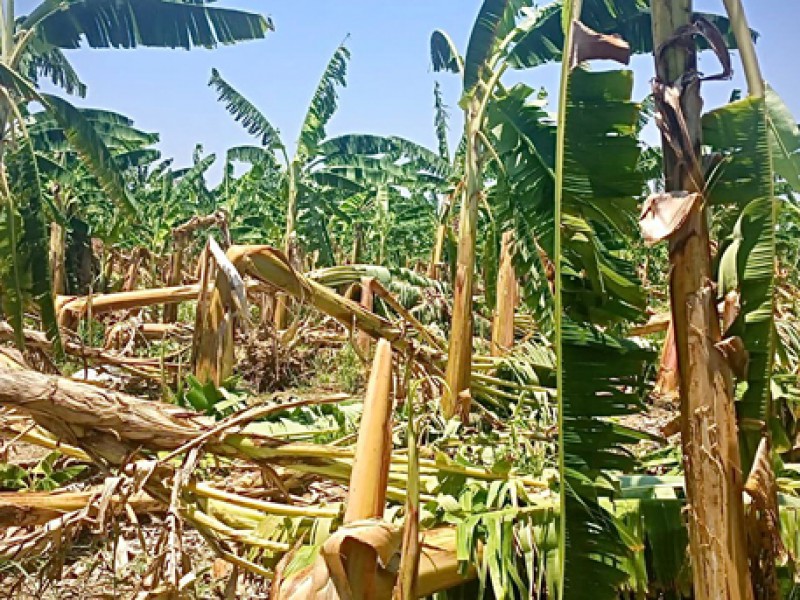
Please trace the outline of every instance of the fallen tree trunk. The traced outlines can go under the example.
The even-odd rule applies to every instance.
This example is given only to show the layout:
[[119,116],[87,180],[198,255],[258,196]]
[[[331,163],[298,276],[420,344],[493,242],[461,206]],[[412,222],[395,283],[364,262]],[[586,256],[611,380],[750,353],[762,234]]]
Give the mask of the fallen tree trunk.
[[191,339],[193,329],[190,325],[169,323],[144,323],[139,327],[139,331],[144,338],[148,340],[159,340],[165,338],[173,338],[187,341]]
[[[208,533],[210,527],[223,539],[247,545],[267,543],[257,535],[233,528],[243,526],[235,519],[259,514],[285,514],[314,516],[319,511],[326,511],[325,518],[335,517],[339,509],[334,507],[307,507],[276,504],[242,496],[192,481],[176,483],[180,469],[173,467],[169,456],[190,453],[203,443],[209,452],[275,464],[281,461],[281,447],[290,451],[283,458],[294,456],[319,474],[323,472],[320,450],[352,458],[352,450],[287,444],[276,448],[259,445],[258,437],[243,443],[242,426],[247,419],[289,407],[291,403],[259,408],[260,412],[246,411],[224,422],[216,423],[194,412],[156,401],[148,401],[65,379],[22,370],[0,370],[0,404],[23,412],[60,438],[86,450],[94,460],[101,460],[117,467],[127,465],[125,472],[144,468],[148,473],[142,483],[146,495],[132,495],[141,505],[156,510],[159,506],[175,510],[189,523]],[[85,496],[64,496],[60,505],[48,504],[48,500],[37,501],[31,494],[29,503],[0,503],[0,520],[18,518],[27,524],[39,524],[56,510],[56,516],[48,520],[40,534],[17,536],[0,546],[0,556],[5,551],[16,556],[31,556],[63,532],[73,532],[93,518]],[[459,574],[455,528],[444,528],[422,533],[420,561],[417,588],[420,596],[457,585],[475,577],[475,569]],[[217,543],[211,545],[221,556],[263,577],[270,573],[260,565],[237,557]],[[150,461],[131,462],[132,454],[144,448],[171,452],[156,465]],[[455,472],[480,479],[499,477],[487,471],[454,465]],[[447,470],[448,466],[428,459],[423,465],[426,469]],[[203,498],[222,504],[213,510],[203,504]],[[275,551],[285,552],[291,545],[275,543]],[[177,493],[180,505],[173,498]]]
[[[83,345],[64,338],[61,343],[66,354],[82,359],[104,364],[137,370],[153,369],[157,372],[153,374],[160,377],[162,367],[168,369],[177,369],[179,365],[168,362],[162,363],[160,358],[129,357],[121,356],[103,349]],[[54,348],[44,332],[28,329],[23,330],[26,347],[52,353]],[[0,341],[14,341],[14,331],[10,324],[4,321],[0,321]]]
[[367,310],[354,301],[345,298],[329,288],[304,276],[293,269],[284,255],[271,246],[231,246],[226,255],[242,274],[247,274],[283,291],[299,301],[309,303],[322,312],[332,317],[349,329],[357,329],[367,334],[375,340],[383,338],[390,342],[395,350],[403,354],[410,353],[414,354],[428,366],[440,370],[444,363],[444,357],[440,351],[420,344],[405,336],[404,332],[387,320]]
[[[0,527],[18,527],[39,526],[68,513],[82,510],[103,490],[99,486],[84,491],[74,492],[10,492],[0,493]],[[165,506],[145,493],[139,493],[127,499],[127,503],[137,514],[163,512]]]
[[99,294],[92,296],[58,296],[55,301],[60,323],[65,319],[85,316],[91,306],[91,311],[95,315],[110,311],[136,309],[158,304],[178,303],[196,299],[201,287],[197,284],[119,292],[106,294]]
[[168,404],[143,400],[136,397],[59,377],[46,376],[32,371],[12,371],[0,370],[0,404],[18,409],[32,417],[35,422],[69,444],[83,448],[96,457],[117,465],[125,463],[130,453],[143,446],[153,450],[174,450],[193,440],[211,425],[211,421],[197,414]]
[[[89,296],[56,296],[56,307],[60,322],[86,315],[90,309],[93,315],[114,311],[136,309],[142,308],[154,305],[179,303],[187,301],[196,300],[200,291],[200,284],[192,284],[179,286],[119,292]],[[262,286],[256,285],[247,286],[251,289],[257,289]]]

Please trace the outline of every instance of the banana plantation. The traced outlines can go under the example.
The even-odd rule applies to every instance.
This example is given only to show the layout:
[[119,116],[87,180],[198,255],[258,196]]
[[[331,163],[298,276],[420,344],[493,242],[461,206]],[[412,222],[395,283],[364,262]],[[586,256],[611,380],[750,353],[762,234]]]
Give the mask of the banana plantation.
[[[179,167],[158,148],[161,137],[110,106],[96,107],[72,53],[153,48],[206,51],[212,65],[219,46],[265,47],[282,31],[280,21],[208,0],[0,0],[0,598],[368,600],[452,599],[643,600],[800,600],[800,200],[800,130],[788,107],[764,79],[758,33],[747,21],[756,0],[714,0],[696,8],[691,0],[478,0],[460,3],[473,20],[464,45],[442,28],[428,32],[431,148],[402,134],[330,133],[356,55],[348,38],[319,61],[311,100],[286,85],[279,91],[306,108],[291,140],[248,92],[267,80],[241,81],[220,67],[207,69],[206,104],[250,140],[217,156],[196,145],[190,167]],[[729,99],[718,106],[704,100],[709,91]],[[541,87],[548,64],[558,85]]]

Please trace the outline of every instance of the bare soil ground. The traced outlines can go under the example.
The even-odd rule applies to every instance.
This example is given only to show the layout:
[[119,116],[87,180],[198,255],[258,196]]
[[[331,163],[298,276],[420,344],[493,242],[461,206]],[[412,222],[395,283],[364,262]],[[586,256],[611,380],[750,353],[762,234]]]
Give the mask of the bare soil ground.
[[[51,568],[58,563],[56,555],[45,556],[34,564],[23,565],[10,563],[0,564],[0,599],[19,600],[132,600],[136,598],[162,598],[157,590],[148,594],[139,587],[145,581],[154,557],[141,547],[143,540],[149,550],[155,547],[163,525],[156,519],[138,529],[129,525],[122,525],[106,537],[86,534],[79,537],[64,556],[64,565],[57,574]],[[228,563],[216,558],[196,531],[187,528],[182,535],[185,555],[190,558],[194,580],[188,583],[182,599],[241,599],[266,598],[267,592],[263,583],[235,573]]]

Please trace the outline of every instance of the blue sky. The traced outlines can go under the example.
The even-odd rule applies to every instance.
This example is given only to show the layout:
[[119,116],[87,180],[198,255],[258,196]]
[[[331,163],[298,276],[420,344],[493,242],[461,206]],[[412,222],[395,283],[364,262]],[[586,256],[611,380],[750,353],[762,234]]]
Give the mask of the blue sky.
[[[454,75],[431,73],[427,41],[435,28],[447,30],[461,49],[465,48],[480,0],[221,0],[219,5],[260,12],[273,18],[276,30],[264,40],[210,50],[75,50],[68,55],[89,89],[87,99],[75,102],[87,106],[112,109],[132,117],[140,128],[161,133],[160,150],[181,165],[189,164],[195,143],[202,143],[206,152],[216,152],[220,162],[227,147],[252,141],[228,115],[207,83],[212,66],[262,110],[292,146],[314,88],[332,52],[349,33],[348,46],[352,53],[347,87],[340,94],[340,109],[328,127],[329,134],[358,132],[401,135],[433,148],[436,144],[432,122],[433,84],[437,79],[442,83],[447,103],[452,107],[451,138],[457,139],[461,124],[458,109],[459,83]],[[800,60],[800,0],[743,0],[752,27],[762,34],[757,47],[766,79],[779,92],[795,114],[800,116],[800,82],[797,77]],[[737,56],[733,57],[737,74],[733,82],[711,82],[703,89],[708,108],[725,101],[734,87],[744,88]],[[522,80],[535,87],[557,90],[557,66],[547,66],[520,74],[512,74],[511,80]],[[652,58],[638,56],[631,65],[636,73],[636,96],[646,95],[652,73]],[[723,11],[723,0],[696,0],[696,10]],[[39,2],[32,0],[18,0],[18,12],[23,14]],[[700,64],[709,72],[717,72],[712,55],[706,55]]]

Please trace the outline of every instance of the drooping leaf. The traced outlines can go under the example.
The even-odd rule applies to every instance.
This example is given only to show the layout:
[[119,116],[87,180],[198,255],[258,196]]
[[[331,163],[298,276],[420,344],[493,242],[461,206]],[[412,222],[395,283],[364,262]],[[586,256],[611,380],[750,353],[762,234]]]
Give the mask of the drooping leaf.
[[430,43],[431,59],[433,70],[437,72],[442,71],[448,71],[454,73],[460,73],[463,69],[463,61],[454,43],[448,34],[441,30],[436,30],[432,33]]
[[[130,151],[155,144],[160,140],[158,134],[145,132],[134,127],[132,121],[126,117],[107,111],[101,111],[90,109],[76,109],[98,136],[106,147],[113,152],[121,152]],[[40,111],[31,116],[32,124],[28,127],[34,147],[37,151],[53,153],[58,152],[71,152],[73,149],[66,133],[54,116],[49,111]]]
[[161,158],[161,152],[153,148],[143,148],[120,153],[114,155],[114,160],[119,168],[123,170],[135,167],[143,167],[152,164]]
[[43,94],[41,96],[46,108],[55,118],[64,132],[72,147],[79,155],[90,171],[97,179],[108,196],[124,210],[134,216],[137,212],[137,208],[129,194],[121,174],[116,166],[112,155],[90,123],[81,113],[78,109],[59,97]]
[[212,69],[209,85],[219,92],[218,100],[224,103],[226,109],[234,117],[235,121],[240,122],[248,133],[260,139],[261,145],[268,148],[283,148],[279,133],[262,113],[249,101],[221,77],[217,69]]
[[749,357],[744,393],[737,405],[742,440],[743,468],[747,469],[755,453],[761,433],[757,423],[768,423],[772,415],[772,374],[776,344],[774,319],[777,206],[775,184],[779,177],[793,185],[800,170],[800,130],[778,96],[771,89],[764,98],[750,97],[732,103],[705,115],[703,122],[704,140],[725,157],[710,193],[711,203],[733,203],[740,211],[729,240],[720,260],[719,279],[722,293],[735,292],[739,294],[741,309],[727,333],[741,337]]
[[302,125],[298,145],[298,156],[309,157],[314,155],[318,145],[326,136],[325,127],[335,112],[338,104],[338,87],[346,87],[347,64],[350,58],[350,52],[343,44],[335,51],[324,72],[313,96]]
[[52,46],[69,49],[78,48],[84,43],[93,48],[133,48],[139,46],[171,48],[214,47],[218,45],[263,38],[273,27],[271,21],[263,16],[238,10],[210,6],[211,1],[199,0],[44,0],[21,24],[21,29],[35,29],[37,37]]
[[19,68],[20,72],[25,73],[29,80],[38,84],[40,78],[45,77],[50,79],[53,84],[63,89],[67,93],[85,97],[87,87],[81,80],[64,53],[58,48],[46,43],[40,38],[34,37],[27,45],[20,61]]
[[277,169],[277,163],[274,154],[270,151],[262,147],[256,146],[236,146],[228,149],[226,157],[228,161],[235,161],[253,164],[262,164],[274,165]]
[[396,148],[391,138],[383,136],[368,134],[347,134],[327,139],[318,146],[318,153],[322,156],[330,156],[335,154],[344,155],[351,155],[355,154],[368,155],[378,155],[388,153]]
[[477,17],[470,37],[464,62],[464,78],[463,87],[465,93],[469,93],[482,79],[489,60],[503,31],[503,26],[507,24],[507,12],[513,3],[508,0],[484,0]]
[[347,165],[368,170],[387,170],[387,182],[393,176],[411,177],[415,173],[429,175],[438,181],[450,172],[450,164],[434,152],[412,141],[396,136],[387,137],[367,134],[347,134],[326,140],[318,147],[318,153],[324,165]]

